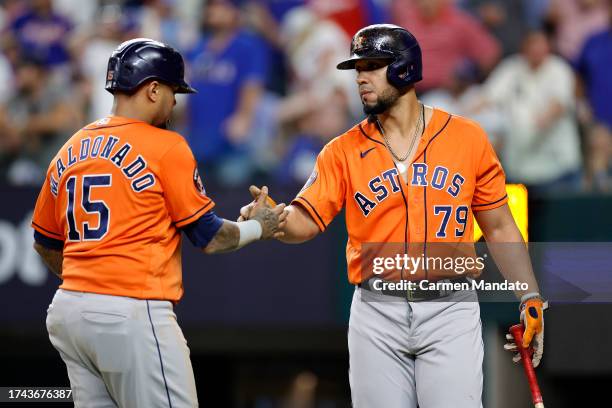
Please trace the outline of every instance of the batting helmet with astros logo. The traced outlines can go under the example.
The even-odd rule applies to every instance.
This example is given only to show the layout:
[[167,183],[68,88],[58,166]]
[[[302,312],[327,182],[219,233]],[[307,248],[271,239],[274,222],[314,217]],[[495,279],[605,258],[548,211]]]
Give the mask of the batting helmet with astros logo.
[[172,47],[160,42],[145,38],[137,38],[125,42],[119,45],[109,59],[105,89],[111,93],[118,91],[127,93],[131,93],[148,80],[156,80],[175,87],[177,93],[193,93],[198,92],[184,81],[184,62],[180,53]]
[[360,60],[368,60],[383,61],[387,63],[387,78],[390,84],[398,88],[403,88],[422,80],[422,52],[417,40],[410,32],[400,26],[389,24],[375,24],[360,29],[353,37],[350,50],[351,55],[349,59],[338,64],[337,68],[341,70],[355,69],[356,62]]

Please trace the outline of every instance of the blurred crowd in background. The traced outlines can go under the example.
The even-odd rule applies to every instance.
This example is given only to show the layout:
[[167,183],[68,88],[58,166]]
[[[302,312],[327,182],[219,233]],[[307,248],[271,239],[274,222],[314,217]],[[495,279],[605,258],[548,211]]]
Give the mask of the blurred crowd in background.
[[120,42],[136,37],[148,37],[168,43],[181,51],[186,59],[188,80],[200,93],[180,97],[171,127],[187,137],[207,183],[231,186],[257,181],[285,184],[304,183],[322,146],[363,118],[354,72],[335,70],[336,63],[348,57],[350,40],[358,29],[368,24],[388,22],[400,25],[414,33],[423,49],[424,77],[416,89],[424,103],[477,120],[484,127],[504,165],[509,182],[521,182],[540,192],[612,192],[612,28],[612,0],[139,0],[1,0],[0,11],[0,183],[40,186],[49,162],[60,146],[80,127],[111,113],[112,97],[104,88],[108,57]]

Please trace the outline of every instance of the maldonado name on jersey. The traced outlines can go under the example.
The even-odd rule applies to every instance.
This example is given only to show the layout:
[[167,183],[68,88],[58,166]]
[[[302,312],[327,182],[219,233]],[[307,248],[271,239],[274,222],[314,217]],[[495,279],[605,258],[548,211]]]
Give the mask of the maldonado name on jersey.
[[94,137],[86,137],[82,138],[76,147],[72,145],[67,147],[65,153],[65,157],[59,157],[55,160],[54,171],[49,180],[51,192],[57,196],[58,186],[65,171],[75,164],[89,160],[96,159],[108,160],[113,163],[116,167],[121,169],[122,174],[131,182],[131,186],[134,191],[139,193],[149,188],[155,184],[155,178],[151,172],[144,172],[147,168],[147,162],[140,154],[134,159],[126,163],[126,157],[133,147],[125,141],[113,154],[113,149],[120,144],[120,139],[112,135],[99,135]]

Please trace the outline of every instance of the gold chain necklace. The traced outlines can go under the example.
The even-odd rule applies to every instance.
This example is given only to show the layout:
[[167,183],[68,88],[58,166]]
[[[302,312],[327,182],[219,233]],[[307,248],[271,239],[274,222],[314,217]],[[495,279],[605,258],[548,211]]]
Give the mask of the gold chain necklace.
[[408,157],[413,148],[415,143],[418,138],[419,132],[421,137],[424,130],[424,105],[419,102],[421,109],[421,114],[418,119],[410,146],[405,155],[401,157],[396,154],[391,147],[386,134],[383,129],[382,124],[378,121],[378,117],[376,120],[386,146],[395,160],[398,162],[404,162]]

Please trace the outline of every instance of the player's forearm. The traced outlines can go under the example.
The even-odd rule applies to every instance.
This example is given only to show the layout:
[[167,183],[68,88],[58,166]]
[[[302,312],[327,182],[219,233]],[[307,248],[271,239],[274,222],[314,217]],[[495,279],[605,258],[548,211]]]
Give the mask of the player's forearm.
[[209,254],[229,252],[239,249],[255,241],[262,239],[278,238],[282,234],[279,230],[280,225],[284,224],[284,204],[278,205],[274,207],[263,207],[268,192],[258,200],[259,207],[252,216],[250,220],[238,222],[232,222],[223,218],[223,223],[210,242],[202,249],[205,253]]
[[485,235],[489,250],[495,261],[498,268],[505,279],[512,282],[517,281],[528,284],[528,289],[524,291],[516,291],[515,293],[518,298],[528,293],[539,292],[539,288],[534,274],[528,250],[520,232],[514,222],[501,225],[486,232]]
[[285,210],[287,213],[286,223],[282,230],[284,232],[284,236],[278,239],[282,242],[289,244],[297,244],[302,243],[314,238],[320,231],[317,225],[307,213],[300,206],[290,205]]
[[47,248],[37,243],[34,243],[34,248],[41,257],[46,266],[55,274],[61,279],[62,275],[63,252]]
[[213,238],[203,250],[206,254],[212,254],[230,252],[238,249],[240,240],[240,230],[236,223],[224,219],[222,225]]

